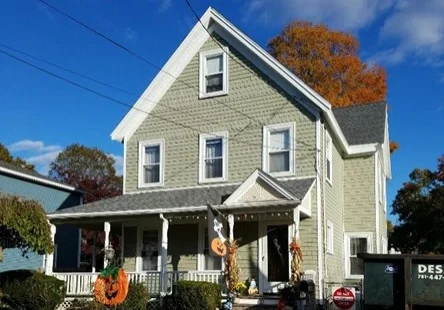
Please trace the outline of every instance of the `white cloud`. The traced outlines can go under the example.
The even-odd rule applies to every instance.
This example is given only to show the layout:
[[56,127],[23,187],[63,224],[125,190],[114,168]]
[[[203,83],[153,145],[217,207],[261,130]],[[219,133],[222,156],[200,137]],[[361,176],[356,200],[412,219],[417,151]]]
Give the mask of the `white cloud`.
[[390,45],[389,49],[398,55],[402,55],[397,62],[392,62],[391,54],[386,51],[381,52],[380,62],[390,63],[399,63],[411,57],[414,62],[435,66],[442,66],[444,63],[442,57],[444,53],[444,1],[440,0],[398,0],[393,13],[386,20],[380,31],[380,37],[383,42]]
[[374,21],[378,14],[390,8],[396,0],[295,0],[254,0],[249,2],[245,11],[244,21],[249,22],[256,20],[266,23],[275,23],[282,24],[295,19],[311,21],[315,23],[325,23],[336,29],[353,31],[358,30],[368,25]]
[[123,161],[123,156],[112,154],[107,154],[110,156],[115,160],[115,162],[114,166],[116,170],[117,175],[122,175],[123,173],[123,165],[124,159]]
[[43,141],[27,140],[22,140],[17,142],[16,142],[8,146],[8,149],[12,152],[28,151],[31,152],[51,152],[63,149],[58,145],[52,145],[46,146]]
[[46,175],[48,174],[50,164],[55,160],[57,156],[61,151],[62,150],[57,150],[59,151],[54,151],[34,156],[29,157],[25,159],[28,163],[35,165],[39,173]]

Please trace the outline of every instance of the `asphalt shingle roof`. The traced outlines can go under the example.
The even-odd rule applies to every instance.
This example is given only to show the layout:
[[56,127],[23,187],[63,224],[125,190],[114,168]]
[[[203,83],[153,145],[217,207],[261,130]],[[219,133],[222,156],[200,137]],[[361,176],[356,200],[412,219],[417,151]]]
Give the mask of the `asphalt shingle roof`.
[[[62,185],[69,186],[73,187],[74,186],[61,182],[57,181],[53,179],[48,176],[45,176],[35,171],[19,166],[12,164],[2,160],[0,160],[0,167],[29,176],[40,179],[43,181],[49,181]],[[85,191],[79,188],[75,191],[83,192]]]
[[366,104],[334,109],[333,112],[336,119],[347,141],[350,145],[354,145],[374,143],[384,143],[384,138],[386,115],[386,102],[377,102],[379,103]]
[[[63,209],[55,212],[52,214],[66,214],[123,211],[140,210],[176,208],[183,207],[193,207],[204,206],[208,203],[215,205],[221,205],[227,196],[232,194],[236,190],[239,185],[226,185],[228,186],[208,187],[202,187],[156,191],[134,194],[127,194],[70,208]],[[282,181],[277,182],[283,186],[294,194],[298,199],[302,199],[308,191],[315,179],[313,178]]]

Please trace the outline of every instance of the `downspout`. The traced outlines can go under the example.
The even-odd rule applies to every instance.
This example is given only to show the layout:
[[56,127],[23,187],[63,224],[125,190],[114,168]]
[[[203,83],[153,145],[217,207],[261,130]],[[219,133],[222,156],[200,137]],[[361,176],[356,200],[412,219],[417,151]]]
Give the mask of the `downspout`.
[[321,130],[320,113],[316,117],[316,183],[317,205],[317,232],[318,254],[318,259],[317,257],[318,265],[318,279],[319,295],[319,299],[323,301],[324,294],[323,283],[323,249],[322,226],[322,214],[321,196],[320,163],[321,141]]

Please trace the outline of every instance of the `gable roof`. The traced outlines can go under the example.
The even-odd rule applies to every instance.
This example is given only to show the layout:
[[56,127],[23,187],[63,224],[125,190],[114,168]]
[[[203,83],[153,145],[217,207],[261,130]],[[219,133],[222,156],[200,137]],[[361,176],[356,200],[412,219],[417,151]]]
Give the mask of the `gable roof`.
[[[122,142],[130,138],[179,76],[191,60],[210,37],[209,33],[215,32],[227,42],[233,46],[253,64],[276,83],[291,96],[295,98],[314,115],[318,118],[322,112],[326,121],[332,129],[333,135],[339,140],[339,145],[346,155],[352,155],[367,153],[372,153],[376,151],[375,144],[351,148],[340,127],[332,111],[330,103],[312,89],[283,65],[220,14],[214,8],[209,7],[187,36],[134,105],[114,130],[111,135],[111,139]],[[147,112],[141,114],[141,110]]]
[[377,103],[358,105],[347,107],[333,109],[333,112],[347,140],[350,145],[357,145],[375,143],[384,143],[385,134],[386,112],[387,107],[386,102],[377,102]]
[[[146,214],[193,212],[206,211],[208,203],[220,207],[221,209],[230,207],[224,205],[225,199],[234,192],[240,185],[226,185],[220,186],[170,189],[123,195],[112,198],[60,210],[48,215],[50,219],[78,218],[108,216],[128,216]],[[282,181],[275,181],[283,187],[290,191],[297,201],[290,201],[293,203],[303,199],[315,180],[315,178],[309,178],[305,179],[301,179]]]
[[65,190],[65,191],[76,192],[83,194],[87,193],[83,190],[67,184],[60,182],[54,180],[47,176],[42,175],[35,171],[22,167],[0,160],[0,174],[5,174],[22,179],[41,184]]

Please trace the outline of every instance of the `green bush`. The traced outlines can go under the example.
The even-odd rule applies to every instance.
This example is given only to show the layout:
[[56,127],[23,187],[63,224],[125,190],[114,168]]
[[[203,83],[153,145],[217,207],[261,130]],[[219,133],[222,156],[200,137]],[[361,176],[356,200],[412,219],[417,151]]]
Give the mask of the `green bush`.
[[[110,307],[114,310],[146,310],[151,296],[148,295],[146,286],[140,283],[136,284],[130,283],[129,288],[128,294],[124,302],[116,307]],[[105,307],[94,299],[92,300],[79,299],[72,302],[71,309],[92,310],[103,310]]]
[[33,310],[37,309],[44,310],[53,310],[64,301],[66,290],[64,282],[58,279],[35,271],[25,270],[18,270],[16,271],[8,271],[0,274],[0,289],[2,292],[2,296],[1,301],[8,306],[16,310]]
[[221,287],[217,284],[204,282],[186,281],[178,281],[173,288],[173,302],[177,310],[215,310],[216,308],[220,308],[221,302]]

